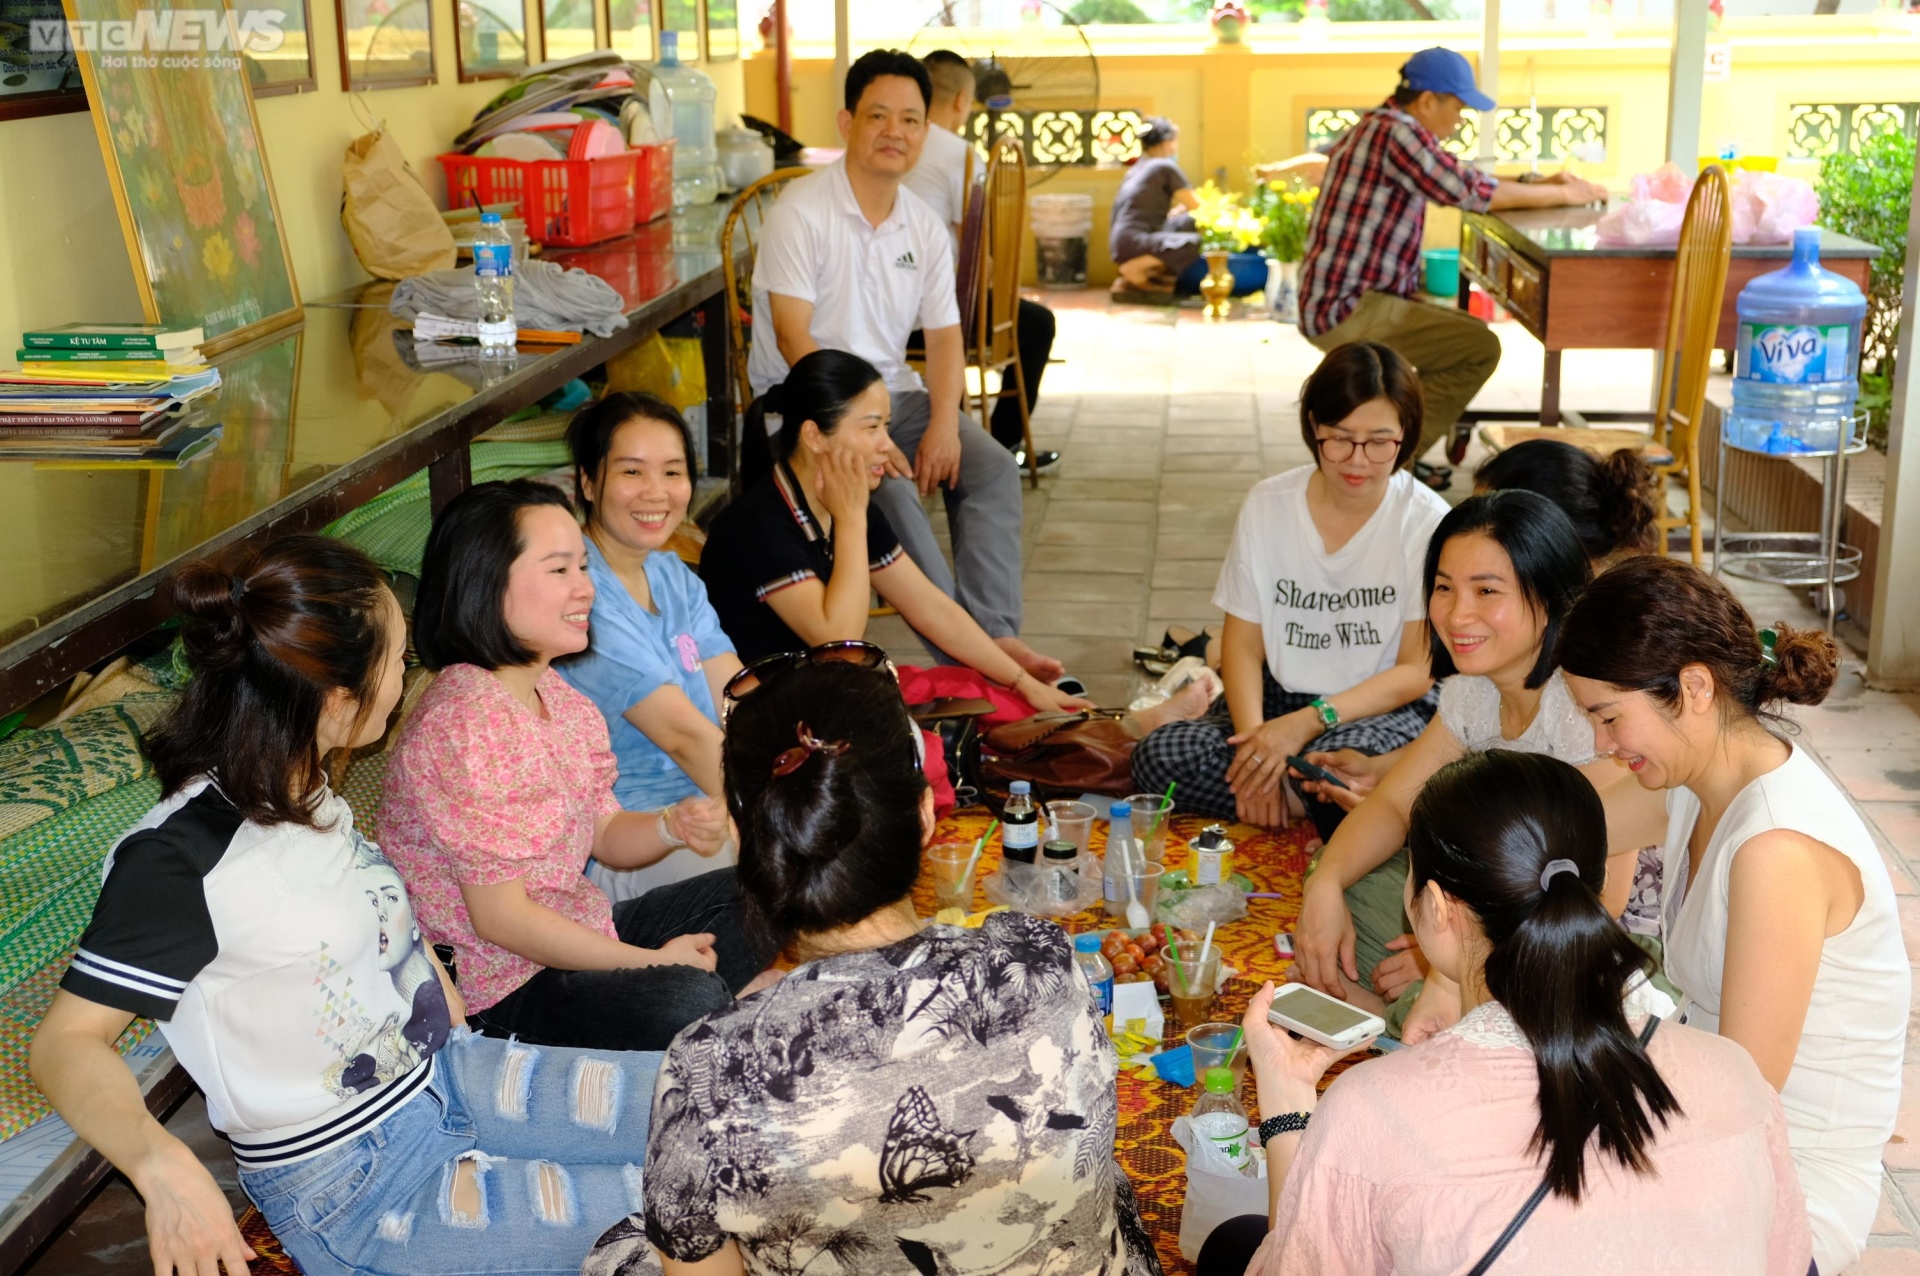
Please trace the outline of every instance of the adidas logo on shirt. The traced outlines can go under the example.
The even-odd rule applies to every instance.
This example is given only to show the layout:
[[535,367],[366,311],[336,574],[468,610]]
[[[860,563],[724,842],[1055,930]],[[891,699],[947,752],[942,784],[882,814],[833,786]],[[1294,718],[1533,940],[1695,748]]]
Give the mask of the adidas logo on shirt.
[[910,249],[893,262],[896,268],[917,271],[917,263],[913,253]]

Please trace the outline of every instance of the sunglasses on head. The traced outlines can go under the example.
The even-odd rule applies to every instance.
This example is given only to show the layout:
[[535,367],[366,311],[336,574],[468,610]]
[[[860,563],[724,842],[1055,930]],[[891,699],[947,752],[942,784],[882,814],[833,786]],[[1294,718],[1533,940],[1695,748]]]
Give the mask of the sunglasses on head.
[[883,648],[861,640],[845,640],[820,644],[803,651],[769,654],[743,667],[728,680],[723,689],[722,725],[736,704],[761,687],[804,665],[846,663],[857,667],[884,669],[898,683],[898,672]]

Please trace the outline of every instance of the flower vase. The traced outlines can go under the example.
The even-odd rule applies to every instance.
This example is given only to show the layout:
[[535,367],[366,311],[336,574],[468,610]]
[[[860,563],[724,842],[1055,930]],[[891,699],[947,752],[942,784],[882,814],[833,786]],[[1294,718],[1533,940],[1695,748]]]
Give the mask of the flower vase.
[[1276,321],[1289,324],[1298,322],[1298,278],[1300,263],[1296,261],[1285,262],[1269,259],[1265,292],[1265,297],[1270,317]]
[[1234,280],[1229,268],[1229,253],[1223,250],[1204,253],[1209,272],[1199,285],[1199,290],[1205,301],[1205,318],[1211,321],[1223,320],[1229,317]]

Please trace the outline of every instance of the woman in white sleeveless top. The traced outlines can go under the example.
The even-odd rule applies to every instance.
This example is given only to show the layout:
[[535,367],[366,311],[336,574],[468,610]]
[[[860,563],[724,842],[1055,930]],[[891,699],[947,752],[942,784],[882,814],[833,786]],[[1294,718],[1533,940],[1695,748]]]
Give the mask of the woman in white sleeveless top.
[[1663,903],[1666,974],[1687,996],[1684,1021],[1741,1042],[1782,1097],[1796,1166],[1806,1195],[1817,1271],[1835,1276],[1859,1256],[1879,1205],[1882,1148],[1893,1132],[1901,1079],[1911,980],[1890,880],[1868,829],[1850,802],[1810,755],[1774,732],[1769,705],[1822,701],[1835,678],[1836,650],[1830,637],[1778,627],[1757,634],[1747,613],[1721,583],[1674,559],[1644,558],[1619,565],[1592,584],[1568,617],[1559,655],[1570,689],[1595,722],[1596,745],[1624,761],[1647,788],[1668,790]]

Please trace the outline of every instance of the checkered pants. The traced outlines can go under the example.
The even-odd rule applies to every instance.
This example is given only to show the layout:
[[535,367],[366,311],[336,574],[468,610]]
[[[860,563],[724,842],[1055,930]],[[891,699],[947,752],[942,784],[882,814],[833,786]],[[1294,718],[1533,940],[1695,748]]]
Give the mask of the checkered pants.
[[[1142,792],[1163,792],[1168,782],[1177,780],[1176,809],[1227,821],[1235,818],[1235,798],[1224,777],[1237,749],[1226,742],[1235,733],[1223,696],[1203,718],[1165,725],[1145,737],[1136,748],[1132,763],[1135,787]],[[1312,751],[1331,751],[1349,747],[1367,755],[1378,755],[1408,745],[1425,727],[1437,709],[1438,685],[1420,699],[1385,713],[1336,725],[1312,741]],[[1316,694],[1287,691],[1263,669],[1263,715],[1269,719],[1308,706]],[[1345,813],[1341,807],[1302,793],[1301,797],[1322,838],[1329,838]]]

